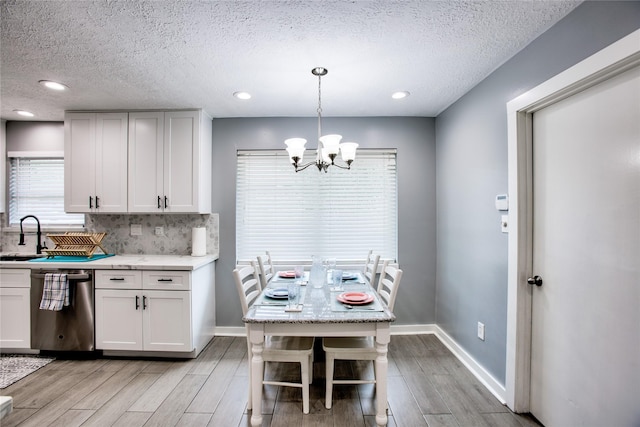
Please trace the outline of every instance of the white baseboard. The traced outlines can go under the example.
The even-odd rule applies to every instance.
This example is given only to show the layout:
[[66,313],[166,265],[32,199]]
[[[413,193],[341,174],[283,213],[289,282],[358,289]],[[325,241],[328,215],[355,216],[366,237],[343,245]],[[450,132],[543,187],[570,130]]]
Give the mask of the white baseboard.
[[[454,340],[438,326],[434,324],[425,324],[423,325],[391,325],[391,335],[409,335],[434,334],[463,364],[502,404],[506,403],[506,388],[501,384],[481,365],[477,362]],[[215,336],[245,337],[247,332],[245,327],[216,327]]]
[[436,330],[435,334],[440,340],[470,371],[502,404],[506,404],[506,390],[505,386],[501,384],[481,365],[462,348],[458,344],[458,343],[439,327],[435,325]]
[[246,337],[246,329],[244,326],[240,327],[224,327],[216,326],[215,331],[215,336],[224,336],[237,337],[241,336]]

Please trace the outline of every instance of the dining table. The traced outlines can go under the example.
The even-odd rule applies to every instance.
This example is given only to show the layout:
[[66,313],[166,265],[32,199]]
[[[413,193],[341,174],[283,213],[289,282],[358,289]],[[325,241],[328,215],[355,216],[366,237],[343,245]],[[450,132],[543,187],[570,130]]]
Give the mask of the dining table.
[[[262,355],[266,336],[341,337],[358,337],[369,336],[374,337],[377,354],[375,361],[376,389],[376,422],[378,426],[387,425],[387,382],[388,362],[387,355],[390,338],[390,325],[396,318],[363,275],[361,271],[352,271],[344,270],[342,283],[332,283],[330,273],[326,283],[321,288],[308,284],[309,271],[301,278],[291,277],[290,272],[276,273],[273,278],[252,305],[243,319],[247,326],[249,337],[250,404],[252,409],[251,426],[258,426],[262,425],[262,401],[264,366]],[[286,299],[269,298],[267,294],[274,295],[273,288],[287,288],[289,283],[299,283],[298,307],[290,307]],[[370,294],[374,298],[371,303],[360,305],[345,304],[339,301],[339,296],[351,291]]]

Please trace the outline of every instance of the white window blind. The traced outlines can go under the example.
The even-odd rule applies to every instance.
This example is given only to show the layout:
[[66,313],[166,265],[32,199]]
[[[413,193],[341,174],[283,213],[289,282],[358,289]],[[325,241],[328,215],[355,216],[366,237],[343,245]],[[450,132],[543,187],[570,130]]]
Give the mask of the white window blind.
[[10,162],[9,185],[9,225],[19,225],[21,217],[29,214],[37,216],[42,226],[67,226],[72,225],[80,226],[84,225],[84,214],[65,214],[64,209],[64,158],[31,158],[11,157]]
[[[296,173],[285,150],[277,152],[255,151],[239,151],[237,161],[236,212],[236,245],[238,262],[254,260],[256,256],[268,250],[274,259],[288,261],[308,260],[311,255],[335,258],[340,261],[363,260],[370,249],[385,259],[397,260],[397,193],[396,150],[360,150],[351,170],[344,170],[330,166],[328,173],[320,172],[313,166],[306,170]],[[307,152],[304,159],[312,159],[316,153]]]

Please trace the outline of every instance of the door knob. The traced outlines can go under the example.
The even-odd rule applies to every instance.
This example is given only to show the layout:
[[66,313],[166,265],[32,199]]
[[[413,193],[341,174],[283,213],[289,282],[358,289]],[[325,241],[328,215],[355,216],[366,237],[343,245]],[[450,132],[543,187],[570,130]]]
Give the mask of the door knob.
[[530,277],[527,279],[527,283],[530,285],[542,286],[543,282],[542,278],[541,277],[536,275],[537,276]]

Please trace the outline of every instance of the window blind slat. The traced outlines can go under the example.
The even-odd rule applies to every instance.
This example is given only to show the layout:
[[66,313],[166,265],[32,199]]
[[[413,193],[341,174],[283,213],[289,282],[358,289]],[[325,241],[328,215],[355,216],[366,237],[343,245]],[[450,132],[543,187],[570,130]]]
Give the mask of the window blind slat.
[[[370,248],[386,259],[397,260],[397,184],[395,151],[360,150],[351,170],[342,170],[332,166],[327,173],[320,173],[312,167],[296,174],[285,152],[239,151],[237,159],[236,204],[236,244],[238,261],[254,260],[256,255],[268,250],[276,260],[295,260],[308,258],[312,255],[348,260],[363,259]],[[305,156],[305,162],[313,158],[314,153],[308,152]]]
[[29,214],[37,216],[42,226],[53,226],[84,225],[84,214],[65,214],[64,209],[64,158],[26,158],[12,157],[10,162],[9,179],[9,225],[19,225],[21,217]]

